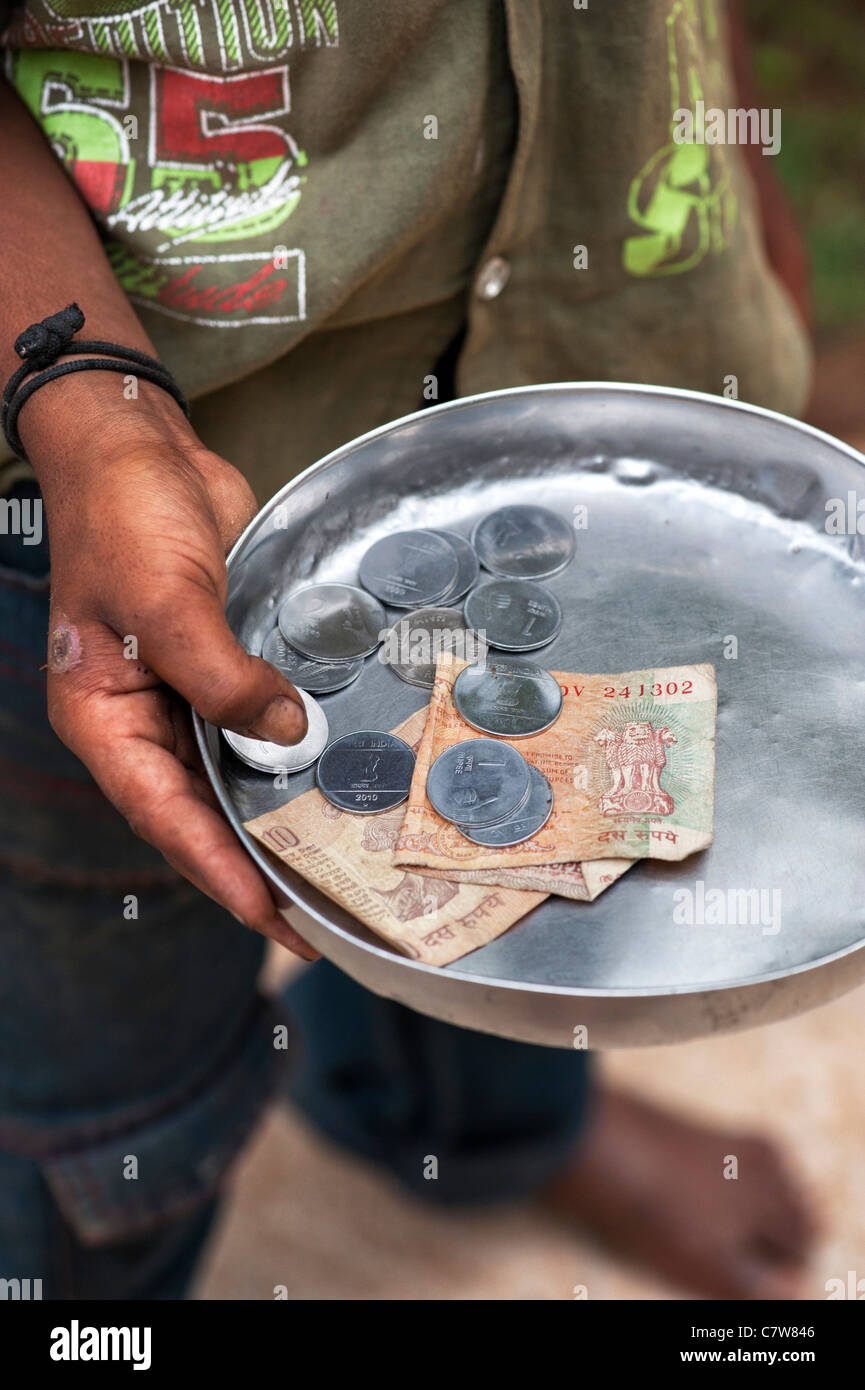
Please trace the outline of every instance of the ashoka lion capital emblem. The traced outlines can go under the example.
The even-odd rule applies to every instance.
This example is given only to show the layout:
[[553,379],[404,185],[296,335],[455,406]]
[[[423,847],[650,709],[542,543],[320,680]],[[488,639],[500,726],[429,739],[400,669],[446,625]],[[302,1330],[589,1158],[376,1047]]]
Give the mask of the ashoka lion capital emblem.
[[603,728],[595,736],[595,741],[601,744],[613,778],[612,786],[599,798],[598,807],[603,815],[636,814],[670,815],[674,808],[673,797],[660,786],[660,774],[666,763],[666,745],[678,742],[666,725],[656,730],[650,722],[631,722],[619,729]]

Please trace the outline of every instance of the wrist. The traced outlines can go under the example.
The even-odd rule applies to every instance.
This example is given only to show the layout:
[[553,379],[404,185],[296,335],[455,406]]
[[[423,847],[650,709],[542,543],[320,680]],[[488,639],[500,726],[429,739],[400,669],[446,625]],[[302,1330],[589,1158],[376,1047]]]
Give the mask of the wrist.
[[82,477],[124,455],[156,446],[192,456],[204,449],[178,404],[166,390],[137,376],[131,363],[128,372],[90,370],[54,379],[38,389],[24,405],[17,420],[20,438],[44,489],[58,473],[67,478]]

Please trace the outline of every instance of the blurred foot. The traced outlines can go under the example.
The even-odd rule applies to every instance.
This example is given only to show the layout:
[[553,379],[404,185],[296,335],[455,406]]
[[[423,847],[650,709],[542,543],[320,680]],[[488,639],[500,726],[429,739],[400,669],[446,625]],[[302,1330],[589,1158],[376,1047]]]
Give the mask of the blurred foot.
[[[620,1258],[636,1263],[690,1292],[718,1299],[795,1299],[803,1296],[803,1266],[813,1240],[814,1227],[809,1207],[786,1171],[777,1149],[761,1137],[730,1131],[705,1129],[633,1097],[601,1088],[595,1099],[595,1112],[576,1159],[542,1194],[543,1206],[578,1223]],[[733,1168],[731,1157],[737,1161],[738,1178],[724,1177]]]

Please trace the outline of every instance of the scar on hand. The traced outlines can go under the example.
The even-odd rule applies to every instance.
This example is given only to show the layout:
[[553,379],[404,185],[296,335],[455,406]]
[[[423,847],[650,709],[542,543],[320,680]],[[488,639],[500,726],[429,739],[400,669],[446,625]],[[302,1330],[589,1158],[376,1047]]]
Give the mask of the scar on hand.
[[52,630],[49,640],[48,659],[49,669],[55,673],[61,673],[78,664],[82,657],[82,645],[77,628],[60,620]]

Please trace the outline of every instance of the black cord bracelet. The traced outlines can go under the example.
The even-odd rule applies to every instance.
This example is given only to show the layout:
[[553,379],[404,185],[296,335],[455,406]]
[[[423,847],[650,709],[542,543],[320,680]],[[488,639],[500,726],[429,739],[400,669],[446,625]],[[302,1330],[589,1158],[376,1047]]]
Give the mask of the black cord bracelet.
[[[103,370],[135,375],[160,387],[170,394],[189,418],[189,407],[185,397],[170,372],[156,359],[138,350],[99,340],[73,340],[86,321],[78,304],[74,303],[24,330],[15,341],[15,351],[23,360],[6,384],[0,405],[0,422],[7,443],[19,459],[28,460],[17,430],[18,415],[26,402],[43,384],[60,377],[87,370]],[[72,352],[104,354],[98,357],[77,358],[71,362],[57,364],[58,357]]]

